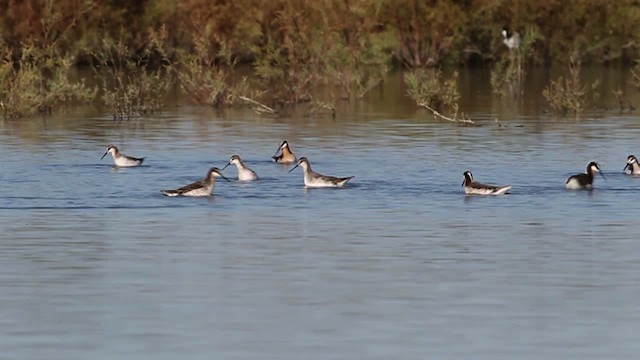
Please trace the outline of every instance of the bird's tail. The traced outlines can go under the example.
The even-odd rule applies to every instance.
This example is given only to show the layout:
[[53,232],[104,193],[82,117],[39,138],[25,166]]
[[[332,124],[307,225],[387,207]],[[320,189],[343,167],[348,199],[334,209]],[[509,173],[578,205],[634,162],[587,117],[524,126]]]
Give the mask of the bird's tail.
[[343,186],[352,179],[355,177],[353,176],[349,176],[351,177],[341,178],[338,184],[338,186]]
[[178,191],[176,190],[161,190],[161,193],[166,196],[174,197],[179,195]]

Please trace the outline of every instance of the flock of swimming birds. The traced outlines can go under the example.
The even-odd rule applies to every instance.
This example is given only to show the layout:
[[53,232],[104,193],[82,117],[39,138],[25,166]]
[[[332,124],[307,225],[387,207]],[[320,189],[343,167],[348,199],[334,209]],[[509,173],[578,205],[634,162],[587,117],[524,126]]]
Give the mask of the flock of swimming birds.
[[[226,166],[221,169],[214,167],[208,170],[206,178],[176,189],[161,190],[162,195],[171,196],[206,197],[212,194],[216,177],[231,181],[221,173],[230,165],[235,165],[238,173],[238,181],[253,181],[258,179],[256,172],[246,166],[238,155],[233,155]],[[289,172],[301,167],[304,173],[304,186],[309,187],[342,187],[354,177],[338,177],[323,175],[313,171],[307,158],[303,157],[297,159],[286,140],[284,140],[272,158],[273,162],[281,164],[296,164]],[[473,176],[469,170],[463,173],[464,180],[462,184],[465,194],[472,195],[499,195],[506,194],[513,187],[509,185],[490,185],[474,181]],[[599,173],[602,177],[606,179],[599,166],[596,162],[590,162],[586,168],[586,172],[570,176],[564,185],[569,190],[592,189],[595,173]],[[116,167],[136,167],[142,165],[145,159],[124,155],[115,145],[110,144],[101,159],[111,153]],[[630,175],[640,175],[640,165],[635,155],[629,155],[623,171],[629,170]]]
[[[235,165],[238,173],[238,181],[253,181],[258,179],[258,175],[244,163],[238,155],[233,155],[226,166],[221,169],[213,166],[208,172],[204,179],[192,183],[176,189],[161,190],[162,195],[171,196],[205,197],[211,195],[217,177],[230,181],[221,172],[230,165]],[[297,164],[288,172],[291,172],[299,166],[303,169],[304,175],[304,183],[306,187],[342,187],[354,176],[346,177],[336,177],[323,175],[315,172],[311,168],[309,160],[305,157],[297,158],[291,150],[287,141],[284,140],[272,158],[275,163],[284,164]],[[145,158],[139,158],[126,155],[120,151],[115,145],[110,144],[102,158],[111,153],[116,167],[134,167],[141,166]]]

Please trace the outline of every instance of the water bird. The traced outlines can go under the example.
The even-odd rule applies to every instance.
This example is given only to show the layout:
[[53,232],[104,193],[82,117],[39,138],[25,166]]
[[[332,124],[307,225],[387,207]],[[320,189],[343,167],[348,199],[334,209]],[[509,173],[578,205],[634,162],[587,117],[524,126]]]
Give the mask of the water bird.
[[323,175],[317,173],[312,170],[309,162],[306,157],[301,157],[296,164],[289,172],[293,171],[295,169],[299,166],[301,166],[304,172],[304,183],[306,187],[343,187],[347,182],[353,178],[353,176],[341,178]]
[[290,149],[288,142],[285,139],[278,148],[276,152],[272,158],[275,163],[288,164],[296,162],[296,157]]
[[238,155],[233,155],[230,159],[228,164],[220,170],[223,171],[230,165],[235,165],[237,169],[238,175],[238,181],[250,181],[257,180],[258,178],[257,174],[251,169],[246,166]]
[[623,170],[625,173],[628,168],[630,170],[629,174],[634,175],[640,175],[640,165],[638,162],[637,158],[633,155],[629,155],[627,159],[627,162]]
[[109,144],[105,153],[101,158],[101,161],[109,152],[112,156],[116,167],[133,167],[140,166],[143,162],[145,158],[139,158],[128,156],[120,152],[116,146],[112,144]]
[[220,169],[216,167],[212,167],[208,172],[205,178],[201,180],[192,183],[183,187],[173,190],[161,190],[161,194],[172,197],[178,196],[199,197],[206,197],[210,196],[213,190],[215,182],[215,177],[220,177],[228,181],[230,181],[222,174]]
[[601,171],[599,165],[595,162],[590,162],[586,168],[586,173],[582,173],[570,176],[567,180],[565,184],[566,188],[571,190],[586,189],[592,189],[593,182],[594,178],[594,173],[597,172],[605,179],[607,179]]
[[517,49],[520,47],[522,40],[521,42],[521,37],[519,33],[517,32],[513,32],[506,26],[502,29],[503,42],[509,49],[510,50]]
[[510,185],[499,186],[483,184],[473,180],[473,176],[470,171],[466,171],[463,173],[464,179],[462,185],[464,188],[465,194],[472,195],[500,195],[504,194],[513,187]]

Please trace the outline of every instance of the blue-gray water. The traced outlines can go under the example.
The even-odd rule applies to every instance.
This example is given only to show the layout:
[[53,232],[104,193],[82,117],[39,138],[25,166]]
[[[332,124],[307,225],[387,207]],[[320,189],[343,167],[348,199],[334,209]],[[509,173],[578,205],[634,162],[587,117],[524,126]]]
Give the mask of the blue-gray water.
[[[578,120],[531,114],[528,109],[513,117],[494,112],[488,102],[478,104],[471,114],[484,126],[462,127],[435,121],[406,102],[391,110],[371,105],[333,120],[326,117],[264,118],[247,111],[212,112],[183,106],[154,118],[115,123],[106,116],[59,115],[45,119],[0,120],[0,353],[7,359],[417,359],[635,359],[640,349],[640,247],[638,243],[640,178],[622,174],[627,155],[639,152],[640,125],[635,114],[619,115],[613,110],[588,115]],[[249,184],[217,181],[213,198],[166,198],[158,190],[178,187],[203,177],[210,166],[223,167],[232,154],[239,154],[263,179]],[[298,156],[306,155],[317,172],[339,176],[356,175],[346,189],[304,189],[301,172],[268,162],[282,139],[287,139]],[[471,169],[477,181],[514,185],[510,195],[497,197],[466,197],[461,186],[463,171]],[[590,160],[599,161],[608,180],[597,177],[594,191],[566,191],[563,184],[569,175],[582,171]],[[109,142],[118,145],[125,154],[148,157],[142,168],[114,170],[110,157],[100,160]],[[224,174],[235,177],[235,167],[228,167]],[[492,121],[499,116],[503,127]]]

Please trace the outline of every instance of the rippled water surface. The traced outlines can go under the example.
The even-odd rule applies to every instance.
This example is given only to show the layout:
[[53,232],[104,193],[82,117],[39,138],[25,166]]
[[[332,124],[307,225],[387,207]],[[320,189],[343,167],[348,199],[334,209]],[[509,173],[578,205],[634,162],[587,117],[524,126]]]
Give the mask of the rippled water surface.
[[[212,112],[183,106],[151,118],[115,123],[106,116],[65,115],[16,121],[0,120],[0,350],[7,359],[302,359],[635,359],[640,349],[640,246],[638,242],[640,178],[622,174],[627,155],[639,152],[640,124],[635,114],[621,115],[612,110],[589,114],[579,119],[559,119],[543,113],[535,100],[514,108],[490,97],[483,89],[469,90],[477,102],[466,105],[482,127],[465,127],[434,121],[399,95],[397,101],[382,104],[374,98],[334,119],[327,117],[262,118],[249,111]],[[217,182],[212,198],[166,198],[158,190],[178,187],[203,177],[210,166],[223,167],[232,154],[239,154],[262,178],[255,183]],[[306,155],[317,172],[339,176],[356,176],[345,189],[304,189],[301,171],[269,162],[281,139],[287,139],[298,156]],[[510,195],[497,197],[465,197],[461,185],[464,170],[471,170],[478,181],[514,185]],[[594,192],[564,190],[567,176],[582,171],[590,160],[599,161],[608,180],[597,178]],[[126,154],[148,157],[141,168],[115,169],[109,157],[100,160],[108,143],[117,144]],[[223,172],[232,179],[237,174],[233,166]]]

